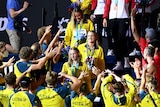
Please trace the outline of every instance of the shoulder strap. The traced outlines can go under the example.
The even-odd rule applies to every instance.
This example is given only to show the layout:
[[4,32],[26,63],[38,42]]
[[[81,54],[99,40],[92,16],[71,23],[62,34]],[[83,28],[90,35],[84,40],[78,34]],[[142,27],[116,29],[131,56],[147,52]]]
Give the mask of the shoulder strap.
[[149,92],[149,95],[155,107],[158,107],[155,102],[153,98]]

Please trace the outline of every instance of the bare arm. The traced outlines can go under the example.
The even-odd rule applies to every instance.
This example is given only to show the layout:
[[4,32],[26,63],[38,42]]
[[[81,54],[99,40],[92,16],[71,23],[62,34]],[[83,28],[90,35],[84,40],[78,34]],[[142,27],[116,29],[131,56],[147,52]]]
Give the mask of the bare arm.
[[11,65],[14,60],[15,60],[14,57],[11,58],[7,61],[9,62],[4,62],[4,64],[0,66],[0,70],[1,70],[6,67]]
[[139,43],[140,38],[140,34],[139,36],[137,29],[134,18],[136,14],[136,8],[133,8],[131,12],[131,28],[133,36],[136,42]]
[[64,45],[64,41],[60,42],[59,43],[58,50],[56,54],[53,58],[53,62],[56,63],[58,62],[61,54],[61,51]]
[[101,72],[97,77],[97,79],[94,86],[93,91],[97,96],[98,94],[100,90],[99,90],[101,83],[101,78],[104,77],[104,72]]
[[146,77],[146,75],[147,69],[145,68],[143,68],[143,72],[141,78],[141,79],[140,92],[141,90],[145,90]]
[[31,69],[34,70],[42,69],[42,68],[45,64],[47,60],[54,57],[56,53],[56,51],[54,49],[52,50],[48,53],[47,52],[46,56],[39,59],[37,64],[33,64],[31,65]]
[[51,28],[52,26],[50,24],[48,27],[47,25],[45,32],[39,42],[39,44],[42,44],[46,36],[49,36],[47,35],[51,32]]
[[29,4],[27,1],[24,1],[23,7],[19,10],[17,11],[13,10],[15,9],[10,9],[9,11],[12,18],[14,18],[20,14],[28,8]]
[[64,73],[60,72],[59,74],[64,77],[67,78],[69,78],[73,83],[71,85],[71,90],[72,90],[76,91],[79,87],[81,84],[81,80],[80,80],[77,78],[73,76],[68,75]]
[[50,49],[54,46],[58,39],[60,34],[62,33],[60,29],[59,29],[52,41],[50,43],[45,53],[49,52]]

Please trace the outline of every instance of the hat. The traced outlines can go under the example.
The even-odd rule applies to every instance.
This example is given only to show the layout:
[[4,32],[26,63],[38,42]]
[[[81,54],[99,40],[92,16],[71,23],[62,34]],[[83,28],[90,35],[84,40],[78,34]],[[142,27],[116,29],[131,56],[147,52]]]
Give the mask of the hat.
[[20,81],[20,84],[22,88],[26,88],[29,87],[29,86],[31,82],[30,78],[28,77],[22,77]]
[[157,38],[156,37],[156,33],[154,29],[152,28],[146,28],[145,30],[147,35],[150,40]]
[[46,75],[46,79],[45,80],[48,85],[55,85],[53,84],[57,83],[57,79],[58,75],[56,72],[52,71],[48,71]]

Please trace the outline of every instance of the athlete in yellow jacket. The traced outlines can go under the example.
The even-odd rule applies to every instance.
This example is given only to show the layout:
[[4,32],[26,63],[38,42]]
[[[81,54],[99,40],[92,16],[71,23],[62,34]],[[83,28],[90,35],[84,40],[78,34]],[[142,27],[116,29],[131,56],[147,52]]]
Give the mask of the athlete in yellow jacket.
[[78,8],[75,8],[72,13],[71,19],[69,23],[68,22],[66,30],[64,40],[66,46],[75,47],[76,47],[80,44],[86,42],[86,40],[87,32],[91,30],[94,30],[94,26],[92,21],[88,19],[84,18],[84,16],[82,10]]
[[85,11],[84,12],[84,15],[87,15],[85,14],[90,15],[91,13],[91,3],[92,5],[91,0],[70,0],[71,2],[75,2],[80,6],[81,10]]
[[126,93],[125,94],[125,89],[122,83],[121,82],[117,82],[114,84],[113,85],[113,92],[112,92],[108,89],[110,84],[111,84],[112,80],[113,80],[113,76],[111,75],[107,76],[102,82],[101,87],[101,91],[102,95],[105,105],[105,107],[131,107],[132,105],[131,106],[133,99],[133,98],[136,93],[136,86],[132,77],[131,77],[127,74],[123,76],[124,79],[129,89],[130,90]]

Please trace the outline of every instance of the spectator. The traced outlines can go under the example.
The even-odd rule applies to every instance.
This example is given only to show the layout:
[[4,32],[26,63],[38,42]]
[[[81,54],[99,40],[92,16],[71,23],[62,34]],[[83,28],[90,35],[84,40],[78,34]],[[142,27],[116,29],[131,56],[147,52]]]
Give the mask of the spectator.
[[[95,30],[98,35],[99,39],[99,41],[102,45],[102,36],[103,22],[103,16],[104,12],[105,0],[92,0],[92,5],[91,9],[92,13],[90,17],[90,19],[94,22]],[[108,28],[104,29],[107,30],[107,29]]]
[[[116,65],[113,69],[114,70],[122,70],[124,66],[124,68],[128,68],[130,67],[129,62],[127,42],[126,33],[129,27],[129,6],[130,0],[106,0],[104,12],[103,17],[103,26],[106,27],[107,27],[107,19],[109,19],[109,23],[111,35],[112,36],[114,41],[114,45],[113,49],[117,60],[117,64]],[[124,65],[123,67],[123,63],[124,61]]]
[[31,84],[31,81],[29,77],[24,77],[22,78],[21,79],[19,84],[20,86],[20,91],[14,94],[10,97],[9,103],[9,107],[16,107],[20,106],[23,107],[21,106],[26,107],[38,107],[38,102],[37,97],[33,94],[29,93],[30,88]]
[[2,52],[4,56],[2,57],[8,57],[9,52],[10,53],[14,53],[12,54],[16,53],[16,52],[11,45],[6,43],[2,41],[0,41],[0,46],[1,54]]
[[2,90],[0,92],[0,102],[2,103],[3,107],[8,107],[8,104],[10,96],[15,93],[19,91],[16,89],[16,88],[19,83],[20,79],[28,73],[26,72],[30,72],[30,69],[28,69],[18,78],[16,78],[15,74],[13,72],[9,73],[6,75],[5,76],[5,80],[6,86],[2,86],[1,88]]
[[[155,49],[151,46],[149,46],[145,48],[143,58],[144,56],[144,58],[147,62],[147,64],[141,67],[145,67],[147,69],[146,76],[148,77],[152,76],[151,75],[155,77],[157,73],[158,68],[157,67],[156,63],[154,61],[154,57]],[[140,69],[136,68],[136,65],[132,64],[131,65],[134,69],[135,67],[134,71],[138,79],[139,78],[140,78],[142,74],[142,69]],[[139,67],[138,65],[137,67]]]
[[[131,12],[131,28],[134,39],[138,44],[141,50],[141,53],[144,54],[144,50],[146,46],[147,47],[148,46],[148,42],[149,42],[154,39],[156,39],[156,34],[154,29],[152,28],[146,28],[145,31],[146,31],[145,38],[141,37],[137,30],[137,29],[134,18],[136,15],[136,8],[133,8]],[[142,62],[142,66],[146,64],[146,63],[143,58]]]
[[[48,71],[46,77],[45,82],[46,80],[47,86],[48,87],[41,87],[43,86],[38,87],[36,95],[38,96],[41,102],[43,107],[54,107],[52,106],[60,107],[64,107],[64,101],[65,97],[69,94],[71,90],[76,90],[79,86],[81,83],[81,81],[75,77],[74,76],[70,76],[64,73],[57,74],[56,72],[52,71]],[[66,85],[60,86],[59,87],[57,86],[58,82],[58,75],[62,77],[69,78],[73,83],[69,85],[70,84]]]
[[[8,22],[8,24],[6,28],[6,31],[9,37],[10,43],[13,48],[16,52],[17,53],[18,53],[22,45],[22,36],[21,32],[24,25],[23,24],[22,19],[23,21],[23,17],[22,13],[29,7],[29,3],[26,1],[23,2],[23,6],[21,3],[21,0],[14,0],[16,1],[11,0],[7,0],[6,6],[7,10]],[[29,33],[31,33],[31,30],[26,31]],[[22,7],[20,6],[22,5]]]
[[[17,77],[18,77],[25,71],[30,67],[31,67],[31,70],[34,71],[42,69],[48,59],[53,58],[56,53],[55,50],[50,51],[47,55],[46,53],[46,56],[34,61],[30,60],[30,59],[32,56],[32,51],[30,47],[26,46],[24,47],[22,47],[20,51],[19,56],[20,60],[15,63],[14,66],[14,72],[16,76]],[[38,80],[35,80],[33,85],[32,86],[33,90],[37,88],[37,86],[39,86],[42,82],[43,84],[44,77],[42,76],[43,77]],[[27,77],[31,77],[30,73],[27,73],[26,75]]]
[[[151,46],[155,48],[154,61],[157,67],[157,71],[155,75],[158,82],[158,84],[159,84],[160,84],[160,45],[160,41],[155,39],[153,40],[152,40],[148,43],[150,47]],[[160,85],[158,86],[158,90],[160,93]]]
[[140,106],[143,107],[149,106],[152,107],[150,106],[155,107],[160,107],[160,101],[159,97],[160,98],[158,93],[157,90],[158,83],[156,79],[153,77],[152,76],[148,82],[146,79],[146,77],[147,69],[145,69],[147,68],[143,69],[142,79],[141,81],[140,92],[139,94],[141,102],[140,101]]
[[[5,72],[4,68],[8,67],[12,65],[13,65],[13,61],[15,60],[14,57],[10,58],[7,62],[3,62],[3,58],[6,57],[8,57],[8,51],[6,49],[6,43],[4,42],[0,42],[0,85],[6,85],[4,84],[5,82],[4,76],[9,72]],[[13,72],[12,70],[11,72]]]
[[1,100],[1,104],[2,102],[3,107],[8,107],[8,104],[10,96],[15,93],[19,91],[17,90],[15,90],[16,84],[16,77],[14,73],[10,73],[5,76],[5,80],[7,85],[7,87],[3,86],[4,87],[4,91],[2,87],[2,90],[0,91],[1,95],[0,93]]
[[51,28],[53,26],[50,25],[48,26],[43,26],[39,28],[38,27],[37,33],[39,44],[41,45],[43,53],[47,50],[48,46],[51,41],[52,37]]
[[84,18],[84,16],[82,10],[79,8],[75,8],[72,13],[71,19],[70,21],[67,25],[66,31],[65,34],[64,41],[66,46],[75,47],[76,47],[80,44],[85,42],[86,40],[87,32],[91,30],[94,30],[94,27],[92,21],[88,19]]

